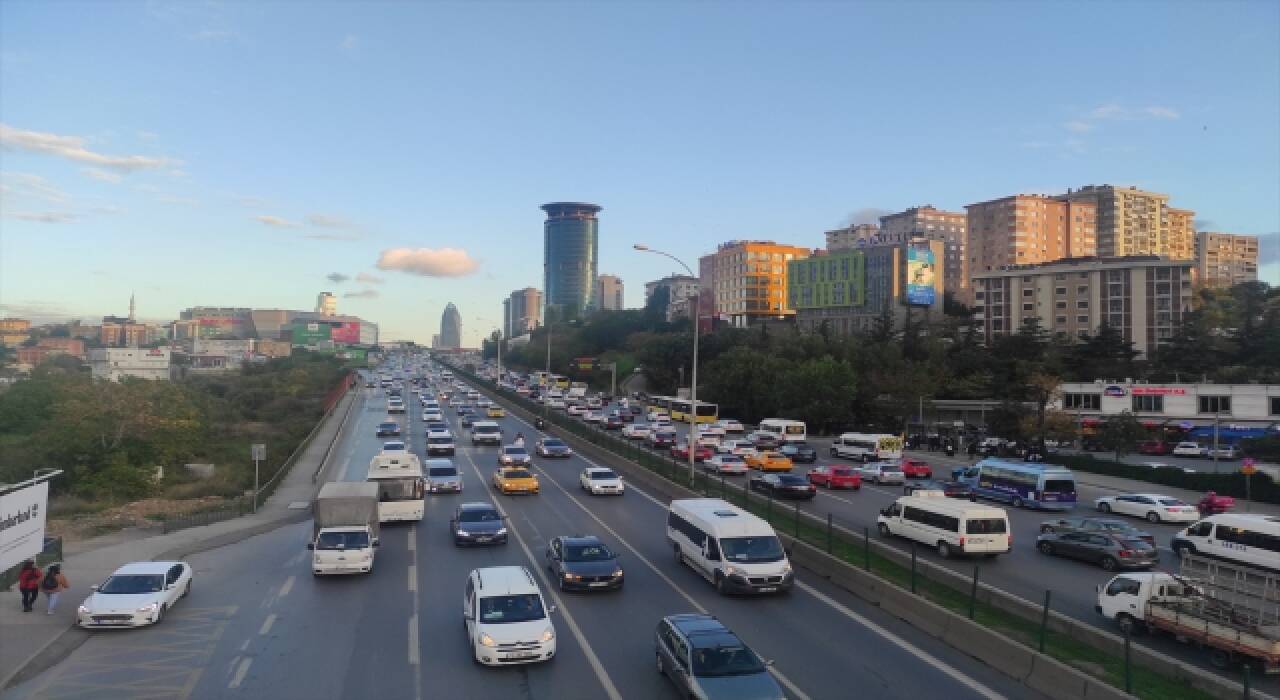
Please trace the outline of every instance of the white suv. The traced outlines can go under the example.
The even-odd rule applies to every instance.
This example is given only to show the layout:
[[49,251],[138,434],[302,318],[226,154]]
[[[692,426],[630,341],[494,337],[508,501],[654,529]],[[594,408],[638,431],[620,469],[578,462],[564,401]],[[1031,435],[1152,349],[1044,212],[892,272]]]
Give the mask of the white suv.
[[500,566],[473,570],[469,575],[464,594],[463,613],[467,637],[477,663],[494,666],[545,661],[554,657],[556,650],[555,629],[548,614],[555,611],[554,606],[548,607],[530,571],[523,566]]

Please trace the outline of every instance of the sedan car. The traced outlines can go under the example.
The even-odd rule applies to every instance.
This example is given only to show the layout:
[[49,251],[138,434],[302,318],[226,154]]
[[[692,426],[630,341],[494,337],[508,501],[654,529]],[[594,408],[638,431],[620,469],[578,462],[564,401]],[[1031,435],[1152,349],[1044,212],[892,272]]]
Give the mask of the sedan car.
[[586,467],[580,474],[580,485],[583,490],[593,495],[612,494],[621,495],[625,492],[622,480],[613,470],[602,467]]
[[525,467],[501,467],[494,473],[493,484],[495,488],[504,495],[521,494],[539,494],[540,486],[537,476]]
[[1207,456],[1207,448],[1195,442],[1179,442],[1170,453],[1174,456],[1193,457],[1203,457]]
[[752,476],[749,483],[752,490],[768,493],[775,498],[812,499],[816,496],[816,487],[804,477],[799,475],[762,473]]
[[923,480],[921,481],[908,482],[904,484],[904,495],[911,495],[921,491],[941,491],[949,498],[960,498],[975,501],[977,497],[971,486],[957,481]]
[[559,457],[568,458],[573,455],[572,449],[560,439],[552,437],[545,437],[535,442],[535,451],[540,457],[547,458]]
[[499,406],[492,405],[487,408],[486,415],[490,418],[500,418],[505,417],[505,409]]
[[492,504],[480,502],[458,504],[450,521],[450,531],[457,546],[468,544],[506,544],[508,537],[508,531],[505,524],[505,519]]
[[474,423],[474,415],[469,413],[461,415],[460,419],[460,423],[462,427],[466,428],[470,428]]
[[733,433],[740,434],[745,433],[745,426],[739,421],[732,419],[720,419],[715,423],[727,433]]
[[629,439],[635,440],[647,438],[650,433],[650,429],[648,425],[644,424],[635,424],[633,423],[622,428],[621,435]]
[[596,410],[588,410],[582,417],[583,421],[587,423],[599,425],[604,423],[606,419],[605,415],[602,411]]
[[666,616],[658,624],[655,637],[657,671],[673,682],[680,697],[703,698],[707,700],[739,700],[745,698],[756,700],[783,700],[786,696],[768,669],[768,664],[760,659],[749,647],[713,616],[695,613]]
[[1099,512],[1121,514],[1144,518],[1153,523],[1170,522],[1193,522],[1199,519],[1200,515],[1197,508],[1178,499],[1164,495],[1147,493],[1149,494],[1128,494],[1116,496],[1106,496],[1096,499],[1095,504]]
[[863,479],[878,484],[894,483],[901,484],[905,482],[905,475],[897,463],[889,462],[873,462],[855,467],[860,473]]
[[757,431],[747,435],[747,440],[751,442],[757,449],[772,449],[778,447],[780,442],[777,436],[767,432]]
[[1145,540],[1114,535],[1078,532],[1050,532],[1040,534],[1037,538],[1037,548],[1042,554],[1063,556],[1096,563],[1106,570],[1151,568],[1158,563],[1158,554],[1155,548]]
[[561,591],[572,590],[616,590],[623,587],[624,573],[615,553],[595,536],[562,536],[551,539],[545,554],[548,569]]
[[753,455],[747,455],[744,458],[749,467],[766,472],[789,472],[793,467],[792,461],[780,452],[766,450]]
[[527,467],[532,465],[532,458],[524,447],[516,445],[508,445],[503,447],[498,459],[498,464],[503,467],[510,466],[523,466]]
[[652,447],[657,448],[667,446],[674,446],[678,436],[675,431],[664,429],[657,429],[651,431],[647,441]]
[[585,415],[588,413],[588,409],[584,406],[580,404],[575,403],[567,406],[566,410],[569,415],[580,417]]
[[607,430],[620,430],[625,424],[622,418],[618,414],[614,413],[607,416],[602,425]]
[[383,443],[382,452],[404,452],[407,450],[405,441],[388,441]]
[[1154,546],[1155,540],[1153,535],[1137,528],[1127,522],[1110,518],[1084,517],[1069,517],[1067,518],[1056,518],[1042,522],[1039,529],[1041,533],[1056,532],[1081,532],[1093,534],[1103,534],[1144,540]]
[[784,444],[778,448],[778,452],[788,457],[795,463],[814,463],[817,459],[818,453],[812,446],[805,442],[790,442]]
[[912,458],[903,458],[900,462],[900,466],[904,474],[905,478],[932,479],[932,471],[929,463],[923,460]]
[[463,489],[462,478],[452,461],[445,459],[429,459],[424,463],[426,487],[428,493],[443,493],[448,492],[461,493]]
[[754,455],[758,452],[754,444],[746,440],[727,440],[721,442],[716,451],[723,453],[734,454],[743,457]]
[[438,411],[424,411],[423,416],[424,422],[443,422],[444,420],[442,413]]
[[1240,450],[1236,445],[1230,444],[1223,444],[1215,448],[1211,446],[1206,449],[1205,456],[1209,458],[1228,459],[1234,460],[1241,456]]
[[705,470],[715,473],[737,475],[747,473],[748,467],[743,457],[737,455],[720,453],[715,455],[704,461],[703,465]]
[[193,571],[189,564],[178,561],[144,561],[127,564],[119,568],[101,584],[91,588],[92,592],[77,609],[77,625],[87,628],[118,627],[137,627],[159,623],[174,604],[190,592]]
[[668,415],[664,413],[659,411],[651,411],[646,412],[646,420],[649,422],[654,422],[658,421],[660,417]]
[[[681,460],[689,460],[689,451],[687,443],[682,443],[671,445],[670,453],[673,458]],[[700,462],[710,458],[714,453],[710,447],[699,445],[695,445],[694,450],[694,461]]]
[[376,437],[393,436],[400,436],[401,432],[401,429],[398,423],[392,422],[383,422],[378,425],[376,429]]
[[811,468],[807,474],[807,480],[816,486],[823,486],[829,489],[846,488],[860,491],[862,480],[860,473],[852,467],[840,465],[824,465]]

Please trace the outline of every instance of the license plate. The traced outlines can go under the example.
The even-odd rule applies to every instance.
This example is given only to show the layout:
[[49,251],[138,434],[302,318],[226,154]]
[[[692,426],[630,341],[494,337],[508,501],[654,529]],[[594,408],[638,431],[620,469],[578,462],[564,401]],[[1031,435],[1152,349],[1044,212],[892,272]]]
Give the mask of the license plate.
[[608,582],[591,582],[588,586],[595,587],[603,587],[608,585]]
[[1054,494],[1044,494],[1044,500],[1049,501],[1051,501],[1058,500],[1058,496]]
[[481,543],[485,542],[489,542],[491,539],[491,537],[478,537],[477,536],[476,541]]
[[505,655],[505,658],[510,659],[522,659],[535,658],[538,654],[535,652],[513,652]]
[[759,592],[766,593],[771,592],[775,592],[778,588],[770,586],[768,587],[761,587],[757,589]]

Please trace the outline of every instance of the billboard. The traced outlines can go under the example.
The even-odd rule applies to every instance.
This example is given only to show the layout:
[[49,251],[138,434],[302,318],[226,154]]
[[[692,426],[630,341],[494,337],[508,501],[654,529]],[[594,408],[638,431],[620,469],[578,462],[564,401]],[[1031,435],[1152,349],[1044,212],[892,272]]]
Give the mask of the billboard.
[[43,550],[48,492],[48,481],[41,481],[32,485],[0,496],[0,571],[5,571],[27,559],[33,559]]
[[330,325],[311,322],[294,324],[291,328],[293,345],[313,346],[330,340]]
[[349,344],[360,344],[360,322],[343,322],[330,325],[330,338],[334,343]]
[[926,306],[935,304],[936,299],[935,283],[936,275],[936,263],[932,249],[927,248],[907,247],[907,273],[906,277],[907,299],[907,304]]

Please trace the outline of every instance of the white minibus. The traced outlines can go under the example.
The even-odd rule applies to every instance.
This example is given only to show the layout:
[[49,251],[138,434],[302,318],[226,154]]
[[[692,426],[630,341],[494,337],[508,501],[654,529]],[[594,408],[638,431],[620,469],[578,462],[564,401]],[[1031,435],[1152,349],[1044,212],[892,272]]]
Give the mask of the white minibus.
[[721,499],[679,499],[671,502],[668,515],[667,536],[672,545],[677,563],[685,563],[714,584],[719,593],[768,593],[788,591],[793,583],[793,572],[781,542],[768,522]]
[[766,418],[761,421],[757,431],[769,433],[775,436],[779,443],[792,442],[805,442],[807,435],[807,425],[802,421],[777,418]]
[[830,456],[865,461],[888,461],[901,459],[902,455],[903,442],[900,436],[885,434],[844,433],[834,440],[830,448]]
[[1011,551],[1011,533],[1006,510],[948,498],[943,491],[917,491],[914,495],[902,497],[884,509],[877,518],[879,531],[883,536],[896,535],[936,548],[940,556],[948,557],[954,554],[982,554],[989,558]]
[[1208,516],[1175,535],[1171,542],[1171,548],[1180,555],[1186,552],[1219,558],[1251,566],[1280,571],[1280,517],[1255,514],[1236,514],[1229,513]]

